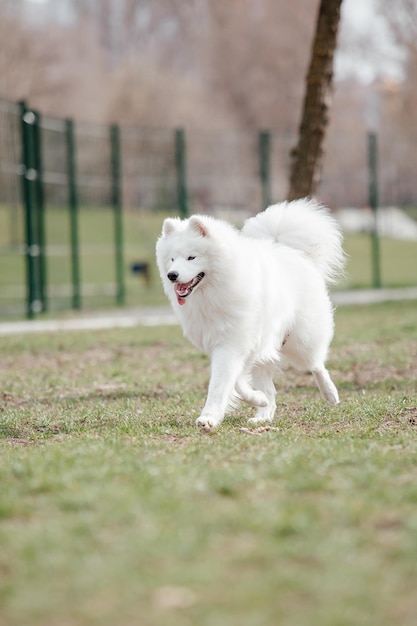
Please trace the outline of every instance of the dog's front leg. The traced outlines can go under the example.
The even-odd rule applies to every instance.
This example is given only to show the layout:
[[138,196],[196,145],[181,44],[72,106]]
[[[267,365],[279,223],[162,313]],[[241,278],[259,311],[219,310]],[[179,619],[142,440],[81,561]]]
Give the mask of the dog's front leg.
[[237,380],[241,373],[244,362],[242,356],[225,348],[215,349],[212,354],[211,361],[211,376],[209,384],[207,399],[203,410],[200,416],[196,421],[196,425],[208,430],[217,426],[222,422],[227,408],[234,391]]

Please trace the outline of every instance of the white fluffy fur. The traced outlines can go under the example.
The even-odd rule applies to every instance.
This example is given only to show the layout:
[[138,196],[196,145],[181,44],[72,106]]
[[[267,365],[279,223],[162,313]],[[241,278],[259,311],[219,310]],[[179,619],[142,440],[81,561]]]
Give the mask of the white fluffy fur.
[[[311,372],[324,398],[332,404],[339,403],[338,393],[325,367],[328,349],[333,335],[333,312],[326,285],[337,277],[344,267],[341,230],[326,209],[310,199],[273,205],[247,221],[240,232],[226,222],[206,216],[193,216],[187,220],[167,218],[156,247],[157,261],[164,289],[181,324],[185,335],[194,345],[209,355],[211,360],[211,376],[206,403],[197,423],[206,429],[220,424],[227,409],[237,397],[259,408],[252,422],[272,421],[275,411],[274,371],[284,365]],[[182,299],[177,297],[174,283],[186,284],[203,271],[204,277],[188,296]]]

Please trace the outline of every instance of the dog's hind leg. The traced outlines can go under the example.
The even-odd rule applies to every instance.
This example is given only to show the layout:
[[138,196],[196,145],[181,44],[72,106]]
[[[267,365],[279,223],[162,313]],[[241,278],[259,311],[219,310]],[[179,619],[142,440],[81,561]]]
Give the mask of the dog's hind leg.
[[263,391],[257,393],[263,393],[267,400],[267,404],[259,408],[254,417],[249,419],[248,421],[253,424],[265,422],[271,422],[274,418],[276,407],[275,396],[276,398],[276,391],[273,379],[273,367],[265,365],[263,366],[258,366],[254,369],[253,376],[254,386],[255,386]]
[[330,377],[328,370],[326,369],[324,365],[320,365],[315,367],[312,371],[313,376],[316,383],[324,399],[330,403],[335,405],[339,403],[339,397],[337,389]]
[[242,376],[237,380],[235,388],[237,393],[242,400],[252,406],[257,407],[264,407],[268,406],[269,402],[267,397],[263,391],[253,389],[249,384],[245,376]]

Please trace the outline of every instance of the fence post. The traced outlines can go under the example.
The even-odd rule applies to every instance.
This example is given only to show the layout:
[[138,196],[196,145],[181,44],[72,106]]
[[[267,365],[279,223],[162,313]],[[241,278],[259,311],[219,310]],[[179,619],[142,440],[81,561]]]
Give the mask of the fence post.
[[175,131],[175,157],[177,177],[177,191],[179,211],[181,217],[184,218],[188,217],[188,199],[187,192],[186,169],[186,147],[185,132],[182,128]]
[[20,108],[22,150],[22,177],[23,197],[25,212],[25,230],[26,246],[25,250],[26,260],[26,316],[31,319],[42,310],[42,303],[38,296],[39,288],[38,260],[40,249],[36,237],[36,204],[37,200],[36,187],[36,181],[38,174],[36,163],[35,138],[34,126],[35,122],[35,114],[27,108],[26,103],[22,100]]
[[378,208],[379,204],[378,191],[378,153],[377,134],[374,132],[368,132],[368,159],[369,181],[369,202],[373,216],[373,227],[371,233],[372,261],[372,282],[374,288],[381,288],[380,260],[379,238],[378,229]]
[[74,309],[81,309],[79,253],[78,220],[78,204],[77,183],[76,160],[76,149],[75,142],[74,123],[72,119],[66,119],[65,124],[66,140],[67,162],[67,175],[69,198],[68,196],[70,219],[70,233],[71,255],[72,283],[72,305]]
[[116,301],[118,305],[123,305],[125,300],[125,292],[123,262],[123,232],[122,209],[121,167],[120,132],[118,125],[111,125],[110,130],[111,152],[112,195],[112,202],[114,214],[115,240],[115,252],[116,274],[117,289],[116,294]]
[[45,213],[45,208],[43,182],[42,138],[41,129],[41,117],[38,112],[34,112],[35,116],[34,129],[35,156],[38,174],[36,180],[37,212],[37,219],[36,223],[37,231],[37,239],[39,246],[39,293],[43,312],[47,311],[48,307],[47,294],[47,279],[46,256]]
[[271,133],[268,131],[259,131],[259,152],[260,174],[262,194],[262,209],[266,209],[271,203]]

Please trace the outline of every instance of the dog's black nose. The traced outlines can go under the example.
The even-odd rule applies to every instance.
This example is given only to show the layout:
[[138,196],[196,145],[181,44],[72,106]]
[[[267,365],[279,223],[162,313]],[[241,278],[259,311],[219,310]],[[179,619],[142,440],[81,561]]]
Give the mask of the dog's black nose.
[[169,271],[167,275],[168,279],[172,282],[174,282],[178,279],[179,273],[175,271]]

